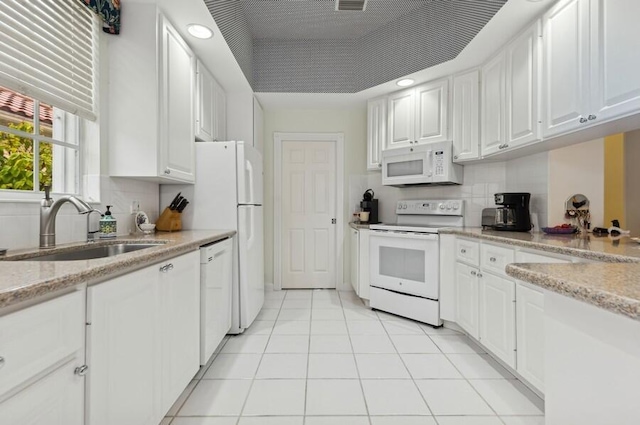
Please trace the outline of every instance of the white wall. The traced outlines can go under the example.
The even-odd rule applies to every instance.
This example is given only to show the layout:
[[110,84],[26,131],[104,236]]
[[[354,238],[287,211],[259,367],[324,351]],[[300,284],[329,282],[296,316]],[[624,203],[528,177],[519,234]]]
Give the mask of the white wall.
[[536,224],[536,216],[538,223],[534,231],[540,231],[541,227],[548,227],[548,191],[549,177],[548,152],[528,156],[507,161],[506,166],[506,192],[526,192],[531,193],[531,199],[530,208],[534,224]]
[[[640,236],[640,192],[637,188],[638,182],[640,182],[640,153],[640,130],[636,130],[631,132],[625,133],[625,150],[624,154],[625,166],[625,205],[626,227],[632,232],[632,236]],[[607,226],[611,223],[603,223]]]
[[590,207],[592,227],[608,227],[610,223],[604,223],[604,139],[594,140],[548,152],[549,165],[548,222],[550,226],[567,222],[564,217],[565,213],[565,201],[574,194],[584,194],[590,201]]
[[[344,133],[345,150],[344,154],[345,185],[346,187],[352,176],[366,173],[366,104],[361,107],[346,109],[316,110],[302,110],[268,109],[264,111],[264,178],[265,190],[264,194],[265,244],[265,282],[273,283],[273,265],[274,237],[273,233],[274,165],[273,132],[311,132]],[[345,236],[342,248],[342,254],[344,261],[344,270],[345,288],[349,283],[349,241]],[[348,207],[348,186],[345,190],[345,209],[342,213],[345,221],[345,235],[352,208]]]

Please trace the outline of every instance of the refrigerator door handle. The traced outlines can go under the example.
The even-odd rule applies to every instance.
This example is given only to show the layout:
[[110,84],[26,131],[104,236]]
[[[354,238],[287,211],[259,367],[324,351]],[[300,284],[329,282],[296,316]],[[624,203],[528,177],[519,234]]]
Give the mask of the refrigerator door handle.
[[248,159],[245,159],[245,163],[246,177],[245,186],[246,184],[245,190],[247,190],[248,199],[252,201],[254,200],[254,182],[253,180],[254,176],[254,172],[252,164]]

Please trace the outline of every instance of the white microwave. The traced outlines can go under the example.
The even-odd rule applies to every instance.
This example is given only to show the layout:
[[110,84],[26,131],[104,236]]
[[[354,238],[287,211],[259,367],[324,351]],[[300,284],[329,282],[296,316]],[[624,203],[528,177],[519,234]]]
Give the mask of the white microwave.
[[458,164],[454,164],[452,160],[453,154],[453,149],[451,141],[433,143],[417,145],[410,147],[386,150],[382,152],[382,184],[390,186],[429,185],[439,185],[462,184],[463,180],[463,167]]

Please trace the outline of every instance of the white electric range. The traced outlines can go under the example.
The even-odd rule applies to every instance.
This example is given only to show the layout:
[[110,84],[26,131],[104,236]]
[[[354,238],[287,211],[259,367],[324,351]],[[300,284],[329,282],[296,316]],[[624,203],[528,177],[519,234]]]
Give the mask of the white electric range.
[[464,200],[409,200],[398,202],[396,210],[397,224],[379,224],[371,225],[370,244],[370,307],[437,326],[442,326],[439,311],[439,229],[446,227],[462,227],[464,223]]

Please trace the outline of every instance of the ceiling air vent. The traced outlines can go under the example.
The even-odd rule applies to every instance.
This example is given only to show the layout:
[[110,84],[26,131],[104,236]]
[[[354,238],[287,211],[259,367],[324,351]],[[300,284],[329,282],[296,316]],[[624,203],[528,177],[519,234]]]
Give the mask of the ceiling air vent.
[[335,11],[364,11],[366,7],[367,0],[336,0],[336,6]]

